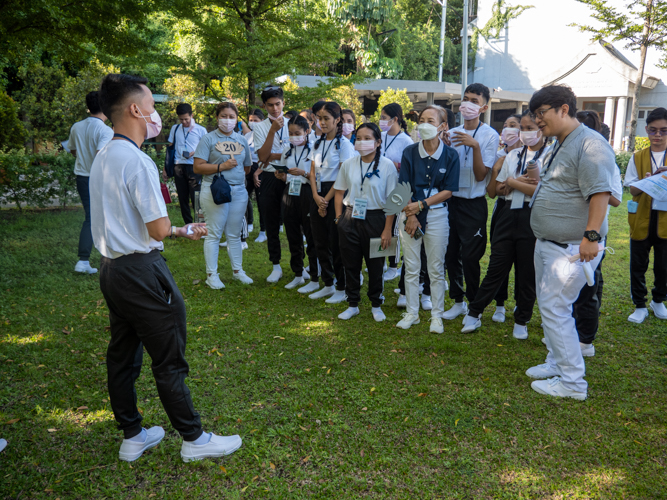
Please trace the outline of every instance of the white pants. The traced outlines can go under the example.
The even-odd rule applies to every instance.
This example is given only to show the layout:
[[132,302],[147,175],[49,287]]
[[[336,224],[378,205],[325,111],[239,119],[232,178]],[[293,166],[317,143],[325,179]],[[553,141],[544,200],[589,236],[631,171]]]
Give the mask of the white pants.
[[223,232],[225,233],[227,242],[227,250],[233,271],[242,271],[242,247],[241,239],[242,227],[248,200],[248,195],[244,185],[231,185],[231,191],[232,201],[221,205],[215,205],[210,189],[210,183],[203,181],[201,187],[200,204],[203,211],[208,231],[204,244],[204,254],[207,274],[216,274],[218,267],[219,245]]
[[444,261],[449,237],[449,226],[448,209],[444,208],[430,209],[427,215],[427,225],[424,236],[420,240],[415,240],[406,232],[403,221],[406,216],[402,215],[399,221],[401,243],[403,248],[403,254],[405,270],[405,284],[407,308],[407,313],[417,315],[419,311],[419,275],[421,267],[421,260],[420,256],[422,242],[427,256],[427,267],[431,283],[431,289],[433,309],[431,313],[432,317],[441,317],[444,312],[444,304],[446,284],[445,279]]
[[[587,392],[587,383],[584,379],[585,373],[585,366],[575,322],[572,316],[572,307],[586,282],[581,262],[569,263],[568,258],[579,253],[579,245],[570,245],[565,249],[555,244],[537,239],[534,256],[537,301],[541,315],[548,353],[546,363],[553,367],[561,378],[562,384],[568,389],[583,392]],[[593,270],[597,267],[604,253],[600,252],[595,259],[589,263]]]

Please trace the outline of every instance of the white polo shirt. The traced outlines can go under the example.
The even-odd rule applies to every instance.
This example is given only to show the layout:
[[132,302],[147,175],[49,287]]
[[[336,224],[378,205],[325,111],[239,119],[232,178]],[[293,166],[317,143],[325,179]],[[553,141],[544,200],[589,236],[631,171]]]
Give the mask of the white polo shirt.
[[76,158],[74,171],[75,175],[88,177],[97,152],[103,148],[113,137],[113,130],[104,123],[101,119],[93,117],[89,117],[74,124],[71,128],[68,143],[68,149],[76,151]]
[[127,140],[111,140],[96,156],[91,169],[89,186],[91,202],[91,226],[94,245],[102,256],[112,259],[135,253],[148,253],[155,249],[162,250],[164,244],[151,238],[146,227],[148,223],[168,215],[161,191],[158,170],[151,158]]
[[[526,154],[522,157],[520,166],[518,165],[520,154],[523,148],[519,148],[513,150],[506,154],[504,163],[496,179],[497,182],[506,182],[510,177],[515,179],[522,176],[525,169],[529,161],[534,160],[538,152],[526,149]],[[540,156],[536,161],[540,172],[543,166],[543,159],[550,150],[547,146]],[[506,201],[511,201],[515,193],[522,195],[519,191],[514,190],[505,196]],[[524,195],[524,202],[529,202],[533,196]]]
[[[271,118],[267,118],[263,121],[255,124],[253,130],[254,147],[255,153],[259,151],[265,143],[272,123]],[[284,119],[284,126],[278,131],[274,135],[273,143],[271,151],[272,154],[282,154],[284,149],[285,145],[289,145],[289,139],[288,120]],[[268,172],[274,172],[275,168],[270,164],[285,165],[281,160],[274,160],[267,165],[264,170]]]
[[368,177],[364,174],[370,174],[373,170],[374,161],[367,163],[363,162],[360,156],[356,156],[347,160],[341,165],[339,173],[334,185],[334,190],[347,191],[343,201],[344,205],[352,207],[356,198],[366,198],[368,201],[367,210],[378,210],[383,208],[389,195],[395,188],[398,181],[397,171],[392,161],[381,155],[377,170],[377,174],[373,174]]
[[192,118],[190,128],[186,130],[180,123],[172,126],[168,139],[169,143],[175,144],[175,164],[187,164],[192,165],[194,161],[194,156],[187,158],[183,157],[183,152],[193,153],[196,150],[200,140],[208,133],[204,127],[195,123],[194,118]]
[[381,149],[381,154],[393,162],[400,164],[403,152],[406,147],[414,143],[411,137],[402,131],[394,136],[389,136],[387,132],[381,132],[381,138],[382,142]]
[[492,128],[481,121],[478,130],[466,130],[463,125],[455,128],[450,131],[450,137],[454,138],[454,132],[460,131],[474,137],[479,142],[483,162],[487,169],[487,175],[483,181],[477,181],[474,176],[473,167],[473,153],[472,148],[461,145],[453,148],[459,153],[460,165],[459,190],[453,192],[453,196],[461,198],[472,199],[486,196],[486,187],[490,178],[490,173],[496,160],[500,138],[498,133]]
[[321,175],[321,182],[335,182],[341,164],[350,158],[357,155],[354,147],[350,141],[342,135],[340,138],[340,150],[337,146],[338,139],[320,141],[318,149],[312,149],[310,157],[314,166]]
[[[305,147],[305,145],[299,146],[295,146],[289,156],[286,155],[290,150],[290,145],[287,145],[282,154],[281,160],[286,167],[290,170],[296,168],[303,170],[308,174],[310,172],[311,164],[311,160],[308,158],[310,150]],[[294,179],[300,180],[301,184],[310,182],[306,177],[287,174],[287,178],[286,182],[289,183]],[[312,148],[312,144],[310,144],[310,148]]]

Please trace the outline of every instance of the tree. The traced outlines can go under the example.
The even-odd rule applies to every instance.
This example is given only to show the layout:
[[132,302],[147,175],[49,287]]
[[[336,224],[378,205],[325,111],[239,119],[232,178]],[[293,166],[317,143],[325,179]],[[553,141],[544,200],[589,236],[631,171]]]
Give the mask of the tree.
[[362,82],[364,79],[358,75],[350,75],[348,76],[330,77],[325,81],[320,80],[317,87],[306,88],[300,87],[288,77],[282,86],[285,97],[285,109],[293,109],[300,111],[307,108],[311,108],[315,102],[322,99],[335,101],[340,104],[343,109],[351,109],[358,118],[362,113],[362,106],[353,84]]
[[406,89],[401,90],[388,88],[389,89],[380,91],[380,95],[378,98],[378,107],[375,113],[370,119],[373,123],[379,124],[380,117],[382,108],[391,103],[396,103],[400,105],[405,115],[411,111],[413,105],[407,93]]
[[4,91],[0,91],[0,123],[4,124],[0,128],[0,151],[6,149],[22,147],[26,136],[25,130],[18,116],[18,106]]
[[624,9],[620,10],[610,6],[603,0],[576,0],[589,6],[593,10],[592,17],[600,23],[603,27],[596,27],[589,25],[572,24],[582,31],[592,33],[594,41],[624,41],[626,47],[635,51],[640,50],[640,61],[633,94],[633,102],[630,126],[630,137],[627,149],[632,152],[635,150],[635,139],[639,106],[639,101],[648,49],[653,47],[663,51],[667,46],[667,1],[661,0],[626,0]]

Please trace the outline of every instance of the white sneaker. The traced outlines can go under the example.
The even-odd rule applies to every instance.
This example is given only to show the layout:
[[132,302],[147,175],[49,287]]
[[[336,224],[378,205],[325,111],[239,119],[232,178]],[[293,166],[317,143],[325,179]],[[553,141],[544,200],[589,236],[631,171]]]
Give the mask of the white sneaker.
[[97,269],[91,267],[89,261],[78,261],[76,265],[75,266],[75,272],[77,272],[85,274],[93,274],[97,273]]
[[560,377],[554,377],[547,380],[541,380],[532,382],[531,387],[538,393],[555,397],[572,398],[578,400],[584,400],[588,397],[586,392],[579,392],[568,389],[563,386]]
[[360,274],[360,286],[363,286],[364,280],[363,274],[361,272]]
[[224,283],[220,280],[219,275],[219,274],[215,273],[217,274],[211,274],[211,275],[207,277],[206,283],[210,288],[215,290],[218,289],[224,289],[225,287]]
[[267,277],[266,281],[270,283],[275,283],[279,281],[282,277],[283,276],[282,269],[278,266],[274,265],[274,268],[271,274]]
[[385,320],[386,320],[386,316],[380,307],[376,308],[372,308],[372,312],[373,318],[376,322],[381,322]]
[[400,295],[401,293],[400,288],[395,288],[394,291],[395,294]]
[[285,289],[291,290],[292,289],[296,288],[296,287],[305,283],[305,281],[303,277],[295,277],[291,282],[286,285],[285,284]]
[[244,284],[248,284],[248,285],[253,283],[253,280],[242,270],[241,270],[237,273],[233,273],[233,279],[239,280],[240,281]]
[[555,368],[548,364],[544,363],[530,368],[524,373],[531,378],[538,379],[545,379],[558,376],[558,374]]
[[212,433],[209,442],[203,445],[195,445],[190,442],[183,441],[181,452],[181,456],[184,462],[189,462],[204,459],[202,458],[218,457],[228,455],[239,449],[243,443],[239,435],[227,436],[218,436]]
[[492,317],[492,321],[496,322],[501,323],[505,322],[506,316],[505,317],[506,311],[504,307],[496,307],[496,309]]
[[358,307],[348,307],[348,309],[347,309],[338,315],[338,318],[342,320],[348,320],[353,317],[359,314],[359,312],[360,312]]
[[430,332],[432,333],[441,334],[444,332],[444,328],[442,319],[439,317],[432,317],[431,319],[430,328]]
[[463,320],[463,327],[461,331],[463,333],[470,333],[474,331],[482,326],[481,317],[475,317],[468,315],[466,315]]
[[248,233],[252,233],[254,228],[253,224],[249,224],[248,227]]
[[0,439],[0,452],[4,450],[5,449],[7,445],[7,441],[4,439]]
[[399,295],[399,297],[397,301],[397,307],[400,308],[406,308],[407,306],[407,300],[405,295]]
[[342,302],[346,300],[347,298],[346,294],[344,290],[336,290],[332,296],[325,301],[325,303],[330,304],[337,304]]
[[318,281],[310,281],[309,283],[302,287],[298,289],[298,292],[302,294],[308,294],[318,291],[320,286]]
[[255,240],[255,243],[262,243],[267,241],[267,239],[266,235],[264,231],[260,231],[258,236]]
[[400,276],[400,272],[397,268],[393,268],[389,267],[383,275],[383,280],[386,281],[391,281],[395,279]]
[[426,295],[422,295],[421,300],[421,306],[424,311],[428,311],[432,310],[432,305],[431,296]]
[[460,316],[468,313],[468,307],[466,302],[462,302],[460,303],[456,303],[447,311],[443,312],[442,318],[448,320],[452,320]]
[[310,300],[311,299],[318,299],[325,298],[331,296],[335,293],[335,289],[334,286],[325,286],[320,290],[316,292],[309,295]]
[[282,233],[284,232],[284,226],[282,225],[281,224],[279,232]]
[[585,344],[580,342],[580,346],[582,355],[584,357],[594,357],[595,355],[595,348],[593,344]]
[[628,321],[639,324],[643,323],[644,320],[649,316],[648,309],[646,308],[636,308],[636,310],[628,317]]
[[248,249],[248,245],[247,241],[243,241],[241,247],[242,250]]
[[657,303],[653,301],[650,302],[649,306],[654,313],[655,316],[660,319],[667,319],[667,307],[663,304],[665,303]]
[[131,462],[138,459],[143,453],[145,451],[158,445],[165,436],[165,432],[160,426],[156,426],[146,430],[146,438],[144,442],[136,441],[129,439],[124,439],[119,450],[119,459],[124,461]]
[[514,338],[521,340],[524,340],[528,338],[527,326],[525,325],[519,325],[515,323],[514,326],[513,330],[513,334]]
[[403,329],[407,330],[413,325],[421,323],[419,317],[406,312],[401,315],[403,319],[398,322],[396,326]]
[[224,248],[226,248],[228,244],[227,241],[224,241],[219,243],[219,247]]
[[309,272],[305,269],[303,269],[302,274],[302,278],[305,280],[310,280],[310,276]]
[[541,342],[545,345],[546,345],[546,341],[545,337],[542,337]]

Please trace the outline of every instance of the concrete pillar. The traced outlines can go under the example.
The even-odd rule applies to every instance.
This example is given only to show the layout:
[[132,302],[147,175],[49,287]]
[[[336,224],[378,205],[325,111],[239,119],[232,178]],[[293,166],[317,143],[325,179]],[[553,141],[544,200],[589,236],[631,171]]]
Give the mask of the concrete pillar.
[[516,106],[515,113],[518,114],[522,114],[523,112],[523,102],[516,102]]
[[613,116],[615,104],[615,97],[607,97],[606,99],[604,117],[604,123],[611,129],[613,125]]
[[623,149],[623,138],[625,134],[627,111],[627,97],[619,97],[617,106],[616,115],[616,121],[614,135],[613,145],[614,149],[619,150]]
[[433,105],[434,103],[434,93],[430,92],[428,92],[426,101],[427,105]]
[[492,100],[489,100],[488,104],[488,108],[486,112],[485,111],[484,122],[488,125],[492,124],[491,123],[492,105]]

